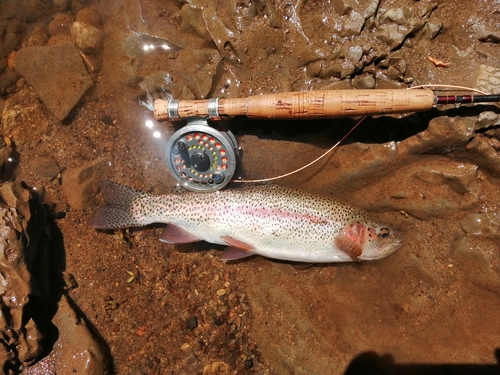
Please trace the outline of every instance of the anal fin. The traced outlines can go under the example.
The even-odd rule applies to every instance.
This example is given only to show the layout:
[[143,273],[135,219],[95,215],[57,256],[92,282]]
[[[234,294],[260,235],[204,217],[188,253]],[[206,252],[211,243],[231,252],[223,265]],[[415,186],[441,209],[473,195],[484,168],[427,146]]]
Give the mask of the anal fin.
[[172,224],[168,224],[166,228],[164,229],[159,237],[160,241],[166,243],[188,243],[199,242],[201,239],[195,236],[183,229],[177,226]]
[[255,250],[254,246],[253,246],[242,241],[236,239],[230,236],[221,236],[221,239],[225,241],[230,246],[244,250],[251,251]]

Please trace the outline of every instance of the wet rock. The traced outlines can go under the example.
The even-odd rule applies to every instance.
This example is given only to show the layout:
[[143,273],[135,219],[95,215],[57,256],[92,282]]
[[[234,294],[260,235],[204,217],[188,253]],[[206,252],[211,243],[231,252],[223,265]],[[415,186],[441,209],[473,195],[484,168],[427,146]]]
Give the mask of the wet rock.
[[451,189],[460,194],[472,193],[475,194],[478,188],[477,181],[477,171],[478,167],[475,165],[469,165],[460,163],[455,165],[450,165],[440,170],[434,170],[436,169],[428,170],[424,169],[416,172],[415,176],[422,180],[430,185],[437,184],[447,183]]
[[87,375],[108,374],[109,370],[108,361],[99,343],[93,336],[85,323],[75,312],[71,306],[66,296],[62,295],[58,305],[58,309],[53,319],[54,324],[58,330],[58,338],[54,345],[53,349],[48,356],[27,370],[24,374],[29,375],[68,374],[75,373]]
[[376,33],[375,31],[375,36],[389,46],[390,50],[394,50],[398,48],[403,42],[407,35],[406,30],[404,31],[396,24],[390,24],[388,25],[382,25],[378,27]]
[[341,62],[335,62],[333,63],[321,68],[319,76],[322,78],[326,78],[333,77],[340,78],[340,74],[342,69],[340,63]]
[[96,27],[82,22],[77,21],[72,24],[70,29],[71,35],[76,45],[82,50],[86,52],[101,48],[104,34],[101,30]]
[[[204,98],[208,95],[212,87],[212,81],[215,74],[217,65],[221,57],[212,50],[199,50],[191,51],[183,50],[179,52],[177,60],[179,64],[184,64],[186,73],[181,75],[172,75],[172,83],[168,86],[168,90],[172,86],[174,94],[184,94],[189,95],[189,91],[185,91],[186,89],[191,91],[194,96],[199,99]],[[184,96],[175,96],[180,97],[184,98]]]
[[316,61],[309,63],[306,68],[306,73],[308,77],[313,78],[319,76],[321,71],[321,62],[319,61]]
[[329,65],[321,69],[320,77],[325,78],[334,77],[343,79],[352,75],[355,71],[355,67],[353,63],[346,59],[340,60],[335,61]]
[[70,35],[57,34],[59,35],[52,36],[47,42],[47,46],[51,46],[62,45],[70,43],[73,43],[73,41]]
[[40,25],[37,25],[33,31],[31,35],[28,40],[28,46],[44,46],[46,43],[48,39],[47,30],[44,26]]
[[389,65],[387,69],[387,77],[392,80],[403,80],[406,73],[407,65],[406,61],[402,58],[398,57],[394,57],[389,59]]
[[477,88],[485,92],[490,93],[496,93],[500,92],[500,68],[492,66],[481,64],[478,69],[477,80],[477,85],[476,83]]
[[348,48],[348,49],[345,55],[345,58],[349,60],[352,64],[356,64],[360,61],[363,56],[363,48],[360,46],[355,46]]
[[72,16],[68,14],[62,13],[57,13],[54,17],[48,26],[48,32],[50,36],[63,35],[70,35],[70,27],[74,20]]
[[473,283],[480,287],[494,292],[500,295],[500,277],[493,267],[490,258],[487,254],[491,252],[495,254],[498,250],[497,245],[481,239],[477,237],[464,237],[454,243],[451,252],[455,262],[460,267],[466,270],[465,274],[470,280]]
[[477,39],[482,42],[487,43],[496,43],[496,44],[500,43],[500,33],[497,28],[493,29],[488,29],[484,27],[481,27],[478,32],[477,35]]
[[19,75],[14,69],[7,67],[4,71],[0,76],[0,93],[4,92],[6,90],[13,85],[18,80],[19,76]]
[[[474,208],[479,204],[477,177],[477,165],[454,162],[427,161],[410,165],[399,170],[394,173],[393,179],[381,183],[375,189],[385,194],[380,193],[381,199],[376,205],[398,211],[402,210],[419,219],[424,220],[447,217],[461,211]],[[398,181],[397,186],[394,185],[394,181]]]
[[425,20],[416,16],[414,7],[404,6],[403,7],[393,8],[387,10],[378,17],[378,26],[375,32],[375,36],[389,46],[390,50],[394,50],[401,46],[407,37],[413,35],[418,31],[426,24]]
[[395,23],[399,25],[406,25],[413,14],[412,10],[406,6],[396,8],[391,8],[384,12],[379,18],[380,24],[386,24]]
[[53,0],[53,2],[55,6],[63,9],[67,8],[68,4],[69,4],[70,0]]
[[185,3],[182,7],[179,14],[181,19],[181,29],[188,32],[195,32],[196,34],[209,41],[211,38],[210,34],[205,25],[203,18],[202,7],[196,7],[189,3]]
[[380,77],[377,77],[376,84],[376,88],[379,89],[405,89],[406,87],[404,83],[394,81]]
[[337,14],[342,15],[346,14],[348,10],[352,9],[346,1],[342,0],[334,0],[330,2],[332,3],[332,5],[335,10]]
[[486,112],[481,112],[478,116],[475,126],[475,130],[484,129],[486,129],[492,126],[495,126],[500,125],[500,115],[492,111],[484,111]]
[[374,76],[370,75],[365,75],[361,76],[357,76],[352,80],[352,84],[354,88],[359,89],[371,89],[375,88],[376,84],[376,81]]
[[63,295],[59,303],[59,307],[53,321],[59,332],[59,337],[54,346],[54,351],[50,354],[56,358],[56,373],[79,373],[91,375],[98,374],[108,374],[107,361],[97,340],[93,337],[84,321],[76,315],[75,311],[71,307],[66,297]]
[[401,146],[401,151],[415,154],[447,151],[452,150],[457,147],[464,147],[474,136],[475,118],[469,117],[456,117],[452,118],[446,117],[438,117],[431,120],[426,130],[407,140]]
[[80,167],[67,169],[63,174],[62,179],[62,189],[72,209],[80,210],[85,208],[89,201],[96,196],[99,190],[99,181],[103,179],[109,166],[109,158],[101,158],[90,162]]
[[206,28],[212,40],[217,47],[222,57],[233,59],[239,57],[240,53],[234,49],[233,45],[235,40],[236,34],[229,25],[225,24],[219,15],[216,6],[208,6],[202,7],[203,20]]
[[363,17],[366,19],[371,18],[371,17],[375,16],[377,10],[380,2],[380,0],[371,0],[367,7],[363,12]]
[[[21,186],[20,184],[14,183],[8,183],[0,185],[0,195],[2,202],[10,207],[16,208],[10,211],[17,211],[23,216],[24,220],[28,221],[31,216],[29,204],[29,201],[31,198],[29,191]],[[22,225],[18,225],[14,228],[19,231],[23,227],[28,224],[23,222]]]
[[101,26],[101,20],[98,12],[96,6],[90,6],[83,9],[78,12],[76,17],[76,21],[98,28]]
[[20,73],[33,88],[42,102],[59,120],[63,120],[80,99],[85,92],[93,83],[87,72],[85,67],[77,50],[72,43],[55,46],[33,47],[22,48],[17,54],[14,64],[15,69]]
[[4,369],[32,365],[44,350],[43,341],[51,329],[49,311],[54,300],[49,288],[47,255],[48,233],[43,214],[40,204],[32,197],[30,191],[23,188],[19,183],[10,183],[0,186],[0,305],[1,309],[0,320],[0,328],[2,339],[0,343],[0,367]]
[[460,221],[460,224],[462,228],[467,235],[474,235],[476,236],[481,235],[485,237],[494,238],[500,238],[500,234],[499,230],[500,226],[500,219],[496,213],[492,212],[486,213],[473,213],[469,214]]
[[434,18],[433,18],[426,23],[424,31],[425,36],[429,39],[434,39],[441,31],[443,27],[443,23],[440,19]]
[[55,119],[47,113],[38,99],[36,93],[30,88],[22,88],[7,100],[5,102],[4,109],[0,114],[1,118],[2,132],[4,135],[10,137],[14,142],[35,147],[42,135],[47,133],[51,123]]
[[231,373],[231,369],[229,365],[226,363],[221,361],[217,361],[204,366],[203,371],[203,375],[228,375]]
[[415,9],[415,13],[420,17],[427,18],[431,17],[433,11],[437,9],[438,8],[438,4],[437,2],[429,1],[419,1],[421,2],[416,2],[414,5]]
[[14,150],[11,146],[5,144],[0,147],[0,183],[12,180],[13,179],[15,170],[18,162],[19,156]]
[[476,134],[476,136],[467,144],[466,148],[471,154],[475,161],[483,168],[496,177],[500,177],[500,154],[496,151],[497,146],[492,140],[492,139],[482,134]]
[[59,166],[55,160],[55,159],[49,156],[40,156],[39,158],[33,159],[28,162],[28,167],[30,171],[36,174],[40,177],[53,179],[59,174],[60,170]]
[[359,35],[363,27],[365,22],[365,18],[359,13],[355,11],[351,11],[345,21],[344,21],[340,35],[344,37]]

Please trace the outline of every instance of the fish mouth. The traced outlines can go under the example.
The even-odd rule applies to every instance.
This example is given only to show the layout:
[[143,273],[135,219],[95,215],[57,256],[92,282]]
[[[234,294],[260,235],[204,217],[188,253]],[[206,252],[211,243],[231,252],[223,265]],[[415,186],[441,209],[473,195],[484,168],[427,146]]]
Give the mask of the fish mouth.
[[402,240],[396,238],[386,239],[373,244],[366,252],[364,248],[363,254],[358,258],[361,260],[374,260],[381,259],[387,257],[397,251],[402,245]]

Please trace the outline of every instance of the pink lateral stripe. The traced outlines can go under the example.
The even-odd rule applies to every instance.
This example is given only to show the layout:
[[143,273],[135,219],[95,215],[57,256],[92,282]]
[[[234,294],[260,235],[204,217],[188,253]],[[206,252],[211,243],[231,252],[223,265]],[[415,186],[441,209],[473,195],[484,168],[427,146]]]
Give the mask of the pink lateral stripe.
[[304,220],[309,221],[316,224],[328,224],[328,218],[318,215],[313,215],[285,210],[268,208],[262,207],[257,208],[248,208],[239,212],[263,218],[270,217],[280,217],[298,220]]

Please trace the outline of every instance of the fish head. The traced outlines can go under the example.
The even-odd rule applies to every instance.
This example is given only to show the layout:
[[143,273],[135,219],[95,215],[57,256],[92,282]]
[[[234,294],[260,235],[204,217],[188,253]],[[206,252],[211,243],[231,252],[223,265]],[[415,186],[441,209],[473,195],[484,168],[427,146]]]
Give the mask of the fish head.
[[402,243],[393,229],[385,225],[376,223],[364,225],[365,230],[358,242],[362,249],[361,255],[357,258],[360,260],[374,260],[383,258],[390,255],[400,248]]
[[356,260],[373,260],[383,258],[393,253],[401,246],[401,242],[393,230],[388,226],[368,221],[366,222],[360,220],[352,222],[347,225],[343,228],[342,233],[335,238],[335,246],[345,254],[345,261]]

